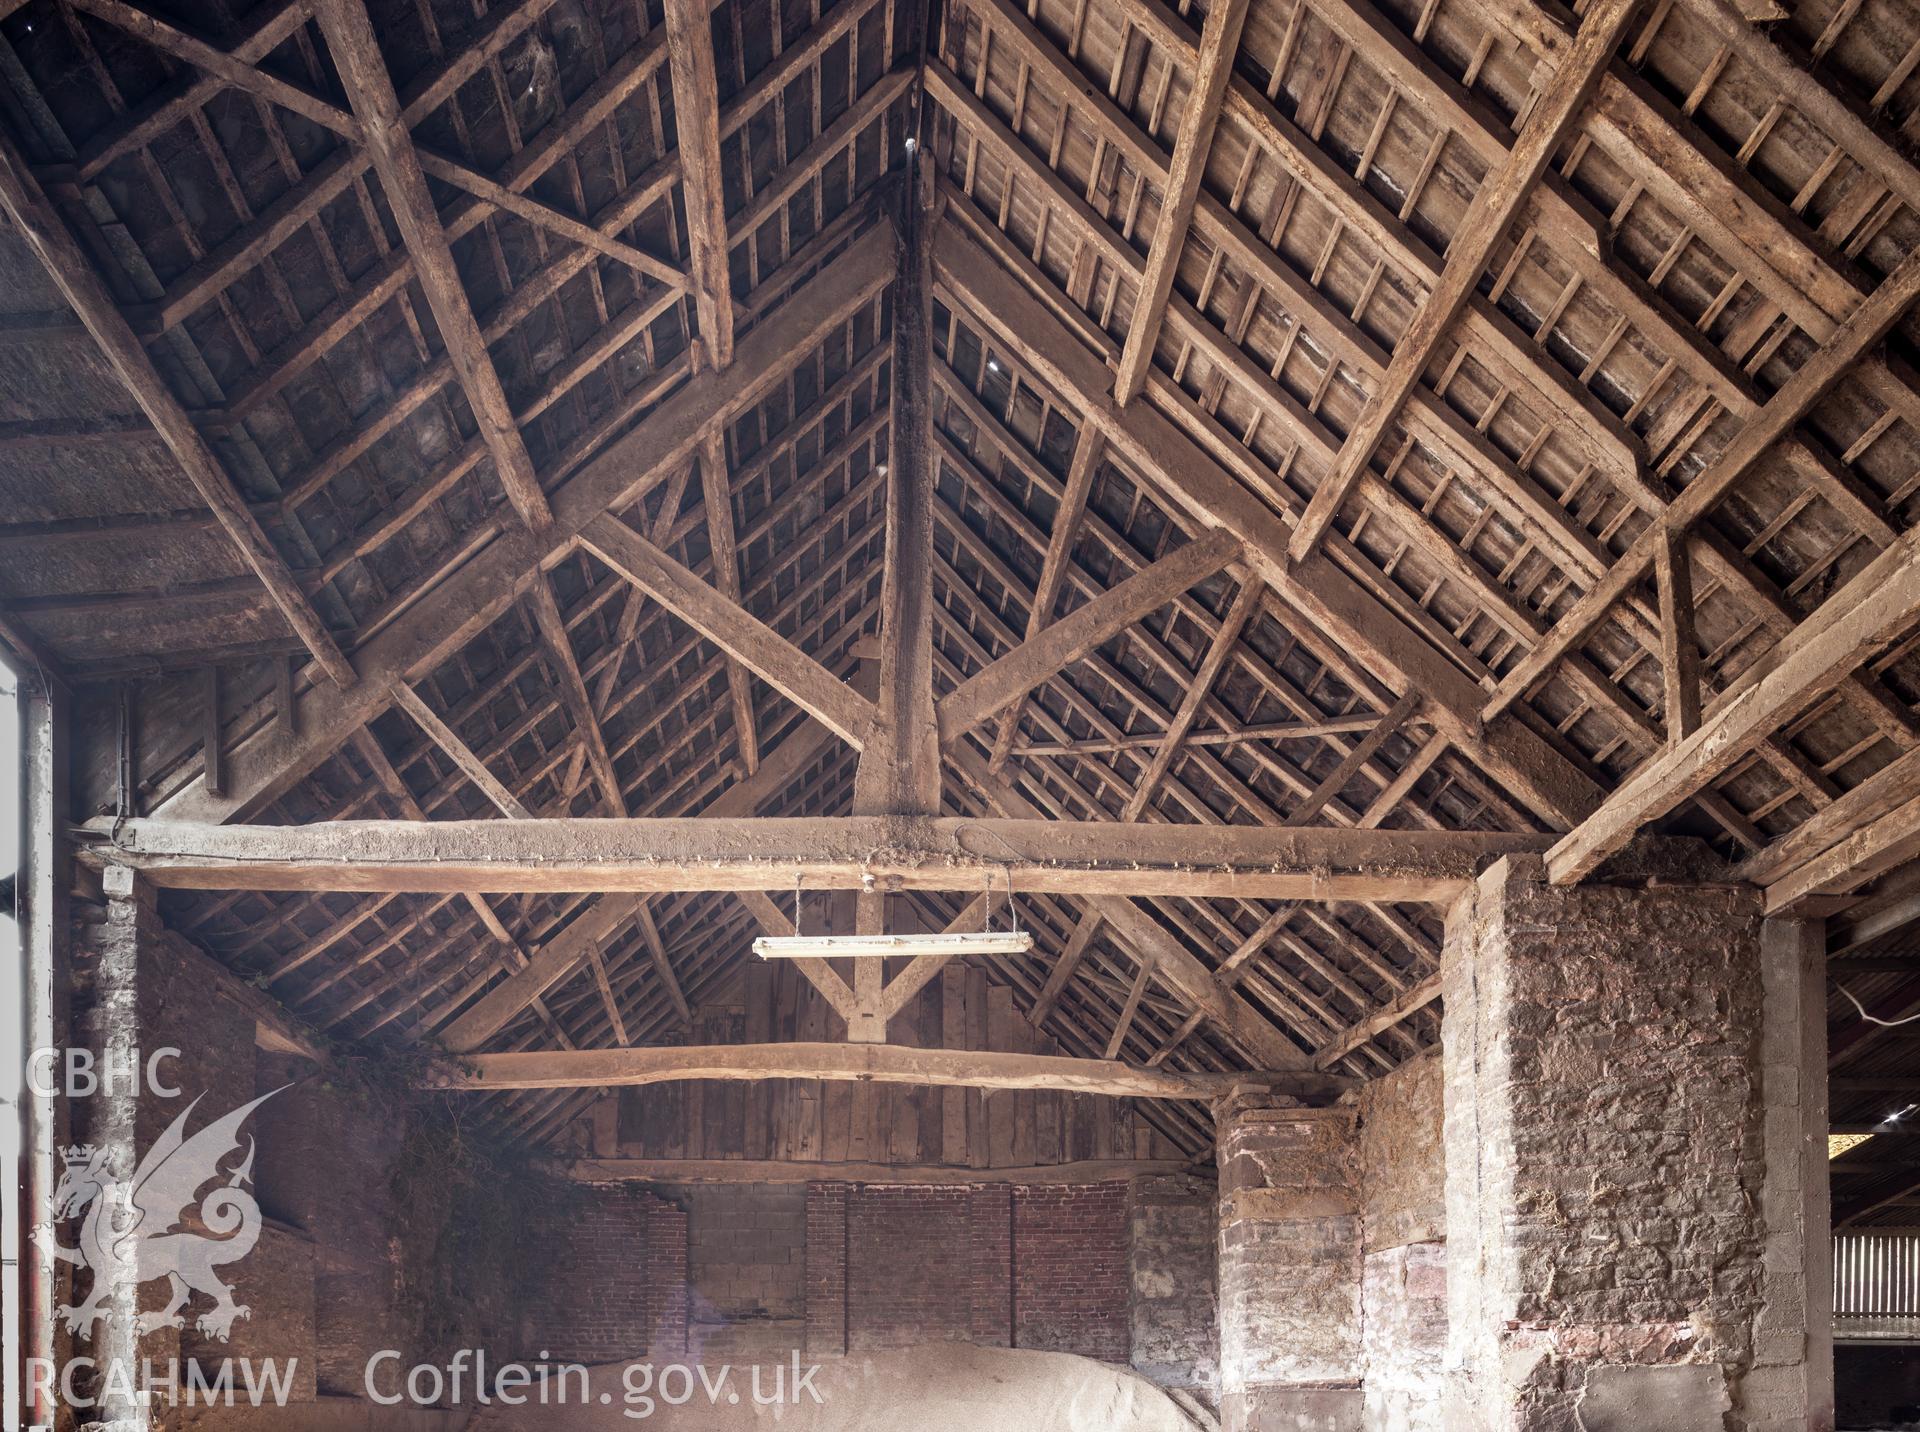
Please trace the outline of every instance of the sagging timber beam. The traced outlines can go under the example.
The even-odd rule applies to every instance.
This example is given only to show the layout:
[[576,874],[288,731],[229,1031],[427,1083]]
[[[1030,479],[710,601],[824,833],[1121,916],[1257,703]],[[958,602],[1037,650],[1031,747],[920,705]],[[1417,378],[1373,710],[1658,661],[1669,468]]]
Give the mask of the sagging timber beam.
[[316,15],[401,234],[447,352],[508,499],[529,529],[539,532],[550,524],[553,516],[466,292],[363,0],[316,0]]
[[[408,820],[424,821],[429,818],[369,729],[363,728],[354,735],[354,746],[373,774],[375,780]],[[502,974],[510,978],[530,963],[529,957],[486,899],[473,892],[463,892],[463,898],[486,931],[500,944],[503,954],[496,963]],[[573,1042],[543,1001],[537,998],[529,1003],[541,1023],[562,1048],[574,1047]]]
[[1159,216],[1113,386],[1114,400],[1123,407],[1140,395],[1150,369],[1177,271],[1186,248],[1189,231],[1247,13],[1249,0],[1218,0],[1205,12],[1197,63],[1161,197]]
[[309,653],[337,686],[354,686],[357,674],[249,506],[135,335],[100,277],[35,178],[13,140],[0,133],[0,206],[33,252],[205,504],[248,570],[256,577]]
[[1356,485],[1388,429],[1419,384],[1442,339],[1473,295],[1491,256],[1567,135],[1576,127],[1586,103],[1640,5],[1640,0],[1598,0],[1583,15],[1578,34],[1543,91],[1543,101],[1528,117],[1514,146],[1478,187],[1464,219],[1449,241],[1444,267],[1393,350],[1386,371],[1361,416],[1345,438],[1333,468],[1314,493],[1292,537],[1289,552],[1297,562],[1313,552]]
[[[593,941],[607,939],[628,920],[645,912],[641,897],[607,894],[533,955],[527,967],[489,990],[444,1030],[440,1038],[446,1047],[459,1053],[478,1047],[574,971]],[[706,807],[710,815],[722,818],[749,816],[763,803],[780,794],[835,738],[818,722],[808,721],[782,742],[753,775],[728,787]]]
[[876,707],[794,645],[613,516],[605,514],[584,526],[580,543],[617,573],[653,598],[856,748],[864,747],[878,713]]
[[1073,1185],[1115,1182],[1194,1171],[1191,1159],[1086,1159],[1056,1164],[982,1168],[960,1165],[893,1164],[866,1162],[763,1159],[687,1159],[608,1157],[573,1160],[566,1172],[572,1180],[593,1184],[648,1182],[679,1184],[801,1184],[819,1181],[897,1185],[970,1185],[1008,1183],[1023,1185]]
[[724,371],[734,361],[734,327],[719,124],[720,100],[713,43],[711,8],[700,0],[664,0],[674,116],[700,335],[715,369]]
[[1320,554],[1295,565],[1287,562],[1288,524],[1161,413],[1141,403],[1117,411],[1107,399],[1106,367],[1071,329],[977,243],[947,224],[940,234],[935,260],[940,281],[986,333],[1029,360],[1037,377],[1102,428],[1108,446],[1179,503],[1196,526],[1224,528],[1245,545],[1245,558],[1262,580],[1362,663],[1400,691],[1420,690],[1437,729],[1556,828],[1570,828],[1598,806],[1602,795],[1595,782],[1534,732],[1517,721],[1481,723],[1482,692],[1459,668],[1371,594]]
[[1667,814],[1899,637],[1920,617],[1920,529],[1907,534],[1881,553],[1727,689],[1714,711],[1691,736],[1643,764],[1591,817],[1553,847],[1547,858],[1549,876],[1557,884],[1580,880],[1628,843],[1642,826]]
[[627,1087],[682,1080],[814,1079],[1008,1090],[1046,1090],[1136,1098],[1212,1101],[1252,1087],[1319,1100],[1335,1096],[1353,1081],[1310,1071],[1198,1073],[1139,1068],[1118,1062],[1051,1055],[915,1048],[890,1044],[792,1043],[518,1052],[474,1055],[427,1071],[420,1080],[427,1088],[488,1091],[583,1087]]
[[230,820],[276,797],[320,763],[356,729],[387,707],[394,684],[436,666],[503,615],[541,566],[560,561],[588,522],[610,510],[623,510],[691,464],[704,431],[715,421],[729,422],[785,377],[794,362],[882,290],[890,278],[888,236],[876,230],[855,241],[847,254],[801,288],[741,343],[740,359],[728,373],[677,388],[627,435],[611,443],[552,494],[556,523],[536,539],[520,532],[498,536],[412,607],[360,647],[356,654],[362,680],[348,693],[314,689],[300,694],[295,732],[270,722],[228,750],[228,796],[214,799],[196,779],[164,797],[153,813],[176,819]]
[[554,819],[411,822],[341,820],[301,826],[222,826],[101,817],[76,832],[94,860],[131,867],[160,888],[438,892],[587,892],[762,891],[794,888],[899,891],[985,889],[989,880],[1033,893],[1443,903],[1458,895],[1486,862],[1505,854],[1541,852],[1546,838],[1505,834],[898,816]]
[[949,746],[975,726],[1024,698],[1026,694],[1090,651],[1240,558],[1242,544],[1230,533],[1217,529],[1208,531],[1075,610],[979,672],[939,701],[937,710],[941,745]]

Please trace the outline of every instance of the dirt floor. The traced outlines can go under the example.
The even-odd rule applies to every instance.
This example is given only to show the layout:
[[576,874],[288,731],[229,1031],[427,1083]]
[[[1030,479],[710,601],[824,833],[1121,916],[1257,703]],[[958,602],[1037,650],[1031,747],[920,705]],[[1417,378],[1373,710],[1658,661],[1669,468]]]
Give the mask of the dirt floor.
[[1079,1432],[1193,1432],[1193,1425],[1163,1392],[1130,1371],[1072,1355],[942,1344],[823,1362],[807,1385],[819,1395],[795,1391],[793,1363],[776,1380],[774,1368],[737,1367],[705,1366],[706,1382],[691,1370],[647,1369],[645,1364],[594,1368],[588,1405],[484,1409],[467,1426],[467,1432],[501,1432],[538,1427],[543,1432],[611,1432],[615,1429],[659,1428],[677,1432],[718,1432],[778,1426],[784,1432]]

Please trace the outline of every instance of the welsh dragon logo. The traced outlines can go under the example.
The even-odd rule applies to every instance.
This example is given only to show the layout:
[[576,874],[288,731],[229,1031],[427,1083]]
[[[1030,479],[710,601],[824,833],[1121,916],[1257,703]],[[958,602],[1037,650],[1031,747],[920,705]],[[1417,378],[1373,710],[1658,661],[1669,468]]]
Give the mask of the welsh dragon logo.
[[248,1316],[249,1307],[237,1303],[215,1270],[245,1257],[257,1243],[262,1217],[250,1188],[255,1149],[252,1137],[245,1138],[246,1156],[226,1174],[225,1182],[201,1195],[202,1188],[222,1174],[221,1163],[242,1144],[239,1127],[277,1089],[237,1109],[188,1138],[184,1128],[199,1099],[188,1106],[151,1147],[128,1182],[111,1178],[105,1152],[87,1144],[62,1150],[64,1169],[54,1194],[54,1220],[82,1217],[77,1246],[60,1246],[50,1224],[35,1227],[36,1241],[47,1256],[91,1271],[93,1278],[87,1300],[58,1308],[58,1316],[75,1335],[91,1340],[94,1326],[104,1316],[108,1290],[130,1274],[141,1284],[165,1277],[170,1285],[167,1306],[139,1314],[139,1332],[185,1326],[184,1308],[195,1291],[214,1299],[215,1305],[195,1320],[197,1331],[223,1341],[229,1337],[234,1320]]

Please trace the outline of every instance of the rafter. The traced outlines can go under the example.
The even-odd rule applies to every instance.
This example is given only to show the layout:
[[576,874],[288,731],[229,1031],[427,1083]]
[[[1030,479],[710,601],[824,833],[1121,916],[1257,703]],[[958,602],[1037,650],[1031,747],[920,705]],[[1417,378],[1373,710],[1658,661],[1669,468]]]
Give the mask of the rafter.
[[154,813],[180,819],[229,819],[285,790],[387,704],[393,684],[430,669],[500,617],[541,559],[564,551],[590,521],[609,510],[623,510],[691,463],[705,427],[741,411],[819,341],[872,299],[886,281],[884,236],[870,236],[853,244],[841,260],[815,279],[742,343],[741,361],[725,375],[678,389],[626,435],[611,443],[554,492],[555,524],[537,540],[510,535],[493,541],[362,646],[356,655],[363,680],[351,691],[333,695],[314,688],[300,696],[298,733],[290,737],[275,728],[264,729],[229,752],[229,795],[209,798],[196,778],[161,801]]
[[[425,821],[428,817],[371,732],[364,728],[355,735],[354,746],[373,773],[376,781],[408,819]],[[483,895],[463,891],[463,897],[483,927],[499,944],[505,955],[497,963],[502,973],[509,977],[530,963],[529,956]],[[543,1026],[562,1048],[573,1048],[574,1044],[543,1000],[535,999],[530,1005]]]
[[[546,942],[525,969],[488,991],[443,1032],[442,1042],[455,1052],[475,1049],[494,1036],[537,999],[570,975],[584,957],[588,941],[605,939],[645,908],[642,899],[607,893],[562,932]],[[803,723],[766,757],[754,774],[728,786],[705,807],[713,818],[748,816],[783,793],[789,784],[833,743],[832,733],[815,721]]]
[[1599,803],[1594,783],[1523,725],[1480,723],[1480,694],[1462,673],[1322,555],[1290,567],[1285,558],[1289,530],[1284,522],[1163,417],[1136,404],[1117,413],[1101,409],[1104,368],[1074,333],[972,242],[947,228],[935,252],[938,275],[983,327],[1012,348],[1032,351],[1042,379],[1101,421],[1108,443],[1175,500],[1197,525],[1225,528],[1245,544],[1248,560],[1276,592],[1399,688],[1425,691],[1436,723],[1551,821],[1570,826]]
[[702,0],[665,0],[665,23],[673,84],[674,118],[701,336],[714,367],[723,372],[734,360],[734,313],[729,270],[727,222],[720,145],[718,80],[716,76],[710,6]]
[[1915,530],[1884,551],[1734,683],[1694,733],[1638,769],[1595,813],[1555,846],[1548,856],[1549,875],[1559,884],[1582,879],[1618,850],[1644,825],[1669,812],[1792,717],[1907,632],[1920,615],[1920,530]]
[[[370,123],[356,99],[351,114],[316,94],[241,59],[240,52],[222,51],[183,32],[153,13],[119,0],[77,0],[78,7],[135,35],[174,58],[291,111],[352,143],[366,145],[366,154],[338,154],[314,172],[300,204],[286,206],[238,252],[244,254],[310,216],[303,211],[345,191],[369,165],[380,168],[379,146],[369,132]],[[459,188],[485,206],[506,211],[594,253],[602,254],[675,289],[686,287],[687,278],[674,267],[522,192],[525,186],[500,181],[417,145],[408,133],[406,140],[423,172]],[[396,94],[392,114],[392,124],[404,135],[413,120],[431,113],[458,85],[451,84],[492,51],[497,36],[482,40],[402,107]],[[210,274],[199,274],[186,286],[196,304],[209,296]],[[326,0],[318,0],[312,7],[323,25]],[[218,266],[231,269],[235,255],[227,255]]]
[[1205,533],[1066,616],[973,677],[938,703],[940,741],[948,746],[974,727],[1016,702],[1065,667],[1189,589],[1226,568],[1241,557],[1241,543],[1223,530]]
[[625,796],[605,736],[547,574],[542,573],[530,583],[529,594],[537,631],[557,678],[560,701],[569,714],[599,788],[606,813],[616,818],[628,815]]
[[864,747],[877,715],[875,707],[799,649],[618,520],[605,515],[587,524],[580,537],[585,548],[739,661],[850,744]]
[[[1095,476],[1098,472],[1104,444],[1096,424],[1082,424],[1078,431],[1063,494],[1056,508],[1024,634],[1031,641],[1051,622],[1059,600]],[[1005,763],[1017,734],[1026,697],[1024,692],[1019,703],[1002,716],[989,761],[997,773]]]
[[418,278],[507,497],[529,528],[538,533],[552,523],[551,511],[466,293],[367,13],[361,0],[315,0],[317,17],[361,129],[364,142],[385,190]]
[[[1645,445],[1582,385],[1539,350],[1546,331],[1530,341],[1484,299],[1473,298],[1465,318],[1474,347],[1495,356],[1523,384],[1538,387],[1549,409],[1569,409],[1585,421],[1570,433],[1628,501],[1655,518],[1667,509],[1666,492],[1640,472]],[[1256,89],[1237,77],[1229,92],[1229,108],[1261,144],[1340,218],[1419,281],[1436,282],[1442,266],[1429,249]],[[1662,304],[1597,257],[1590,225],[1551,171],[1537,191],[1545,231],[1567,241],[1563,255],[1587,285],[1656,338],[1669,337],[1689,369],[1729,411],[1745,416],[1760,405],[1720,353],[1689,328],[1677,327]],[[1513,521],[1570,573],[1603,574],[1606,555],[1450,406],[1415,386],[1409,412],[1423,441],[1476,471],[1512,509]],[[1480,108],[1460,101],[1423,55],[1361,0],[1332,0],[1326,17],[1347,43],[1455,126],[1494,165],[1507,157],[1506,141]],[[1197,215],[1200,231],[1246,268],[1254,281],[1319,318],[1344,363],[1379,374],[1387,363],[1356,325],[1295,273],[1228,207],[1203,193]],[[996,34],[1093,111],[1099,131],[1151,174],[1165,164],[1160,151],[1116,104],[1085,84],[1068,60],[1010,0],[979,0]],[[1539,620],[1429,529],[1422,515],[1363,467],[1371,518],[1384,514],[1407,533],[1416,548],[1479,596],[1524,647],[1538,643]],[[1190,342],[1268,401],[1268,414],[1331,462],[1336,449],[1237,348],[1221,345],[1199,313],[1176,302],[1174,315]],[[1777,591],[1739,555],[1714,538],[1701,545],[1701,565],[1752,608],[1777,636],[1790,628],[1795,616]],[[1659,744],[1657,731],[1630,701],[1582,660],[1569,659],[1563,672],[1586,699],[1605,706],[1628,742],[1648,752]],[[1885,686],[1869,677],[1846,682],[1846,696],[1897,745],[1913,745],[1912,722]],[[1871,538],[1882,545],[1892,534],[1884,519],[1850,500],[1836,468],[1797,443],[1788,443],[1788,461],[1817,471],[1821,491],[1862,522]],[[1193,56],[1198,42],[1184,21],[1151,0],[1127,0],[1129,15],[1172,53]],[[1005,141],[989,111],[965,89],[954,90],[935,69],[931,88],[983,138]],[[1701,793],[1703,808],[1750,848],[1762,842],[1756,830],[1717,793]],[[1077,196],[1061,188],[1057,200],[1103,244],[1111,237]],[[1792,784],[1807,785],[1792,752],[1770,747],[1760,753]],[[1059,182],[1016,142],[1004,151],[1046,186]],[[1159,385],[1162,396],[1206,427],[1210,416],[1182,391]],[[1657,652],[1658,631],[1637,612],[1623,613],[1637,638]],[[1131,249],[1121,244],[1109,259],[1122,268],[1138,265]],[[1351,566],[1354,559],[1331,537],[1329,550]],[[1270,475],[1256,463],[1255,486],[1270,485]],[[1418,625],[1426,612],[1410,607],[1404,614]]]
[[1595,585],[1555,625],[1551,633],[1501,680],[1484,713],[1489,720],[1503,712],[1558,661],[1587,638],[1648,570],[1669,541],[1683,538],[1729,494],[1741,477],[1797,424],[1815,403],[1877,344],[1920,295],[1920,254],[1910,255],[1836,331],[1834,335],[1741,429],[1707,471],[1698,476]]
[[[707,531],[716,591],[737,605],[741,598],[739,563],[725,433],[717,424],[702,437],[699,464]],[[728,682],[738,743],[750,775],[759,761],[757,725],[754,713],[751,671],[736,656],[728,655]]]
[[1248,8],[1248,0],[1219,0],[1206,11],[1196,66],[1161,198],[1160,215],[1152,238],[1130,328],[1114,380],[1114,400],[1123,406],[1141,394],[1151,364],[1173,283],[1187,246],[1188,233]]

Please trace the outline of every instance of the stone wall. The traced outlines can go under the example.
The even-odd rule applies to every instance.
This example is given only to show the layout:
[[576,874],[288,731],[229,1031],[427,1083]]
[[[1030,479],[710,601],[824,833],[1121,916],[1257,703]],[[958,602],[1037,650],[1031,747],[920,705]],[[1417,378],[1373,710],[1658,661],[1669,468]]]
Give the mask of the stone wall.
[[1364,1424],[1369,1432],[1426,1432],[1440,1427],[1447,1320],[1442,1069],[1438,1057],[1422,1056],[1367,1084],[1360,1093],[1357,1135],[1362,1194],[1364,1255],[1361,1291],[1362,1342],[1365,1383]]
[[1353,1107],[1304,1108],[1253,1102],[1225,1107],[1215,1119],[1220,1181],[1219,1291],[1222,1422],[1228,1432],[1284,1427],[1302,1432],[1352,1432],[1364,1400],[1361,1309],[1362,1213]]
[[1450,917],[1444,963],[1447,1193],[1450,1306],[1450,1426],[1492,1432],[1514,1427],[1638,1427],[1658,1405],[1674,1426],[1719,1426],[1754,1355],[1752,1330],[1762,1303],[1762,1106],[1758,1052],[1762,1015],[1758,898],[1732,886],[1546,886],[1534,861],[1507,860],[1488,872]]

